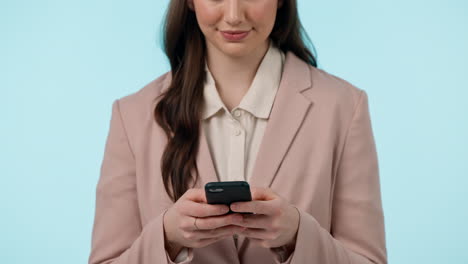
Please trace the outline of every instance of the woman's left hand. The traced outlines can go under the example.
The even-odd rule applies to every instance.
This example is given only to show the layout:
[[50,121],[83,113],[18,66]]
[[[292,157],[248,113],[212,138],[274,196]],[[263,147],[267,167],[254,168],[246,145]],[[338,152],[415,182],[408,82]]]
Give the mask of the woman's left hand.
[[251,212],[255,214],[245,214],[242,221],[234,224],[248,228],[241,232],[239,234],[249,238],[252,242],[256,243],[265,248],[273,248],[285,246],[289,248],[294,247],[296,239],[299,222],[299,211],[287,201],[274,192],[269,188],[261,188],[251,187],[252,201],[246,202],[238,202],[232,203],[230,207],[232,211],[239,212]]

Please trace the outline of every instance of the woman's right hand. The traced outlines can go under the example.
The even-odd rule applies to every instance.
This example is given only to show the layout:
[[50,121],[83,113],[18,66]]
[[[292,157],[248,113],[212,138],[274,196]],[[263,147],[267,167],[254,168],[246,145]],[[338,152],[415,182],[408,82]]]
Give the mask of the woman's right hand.
[[[230,211],[228,205],[215,205],[207,204],[205,193],[203,189],[193,188],[186,191],[166,212],[163,218],[166,248],[171,258],[174,259],[183,247],[197,248],[204,247],[208,245],[240,232],[245,228],[234,224],[239,223],[244,219],[240,213],[225,214]],[[196,218],[196,227],[194,224]]]

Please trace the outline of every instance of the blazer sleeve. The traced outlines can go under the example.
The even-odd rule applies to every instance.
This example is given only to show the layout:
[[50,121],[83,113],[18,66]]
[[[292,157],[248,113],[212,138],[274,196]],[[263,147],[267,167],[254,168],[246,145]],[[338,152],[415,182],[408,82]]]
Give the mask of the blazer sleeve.
[[[91,249],[88,264],[161,264],[174,263],[169,257],[168,253],[165,249],[163,219],[166,210],[142,227],[137,198],[135,157],[130,146],[120,111],[118,99],[113,102],[110,126],[106,142],[100,174],[96,189],[96,203],[94,224],[92,234]],[[190,250],[189,255],[182,263],[190,263],[193,256]]]
[[360,89],[360,95],[353,114],[352,120],[348,129],[340,161],[338,165],[334,187],[334,192],[332,204],[332,215],[331,232],[329,232],[320,225],[312,215],[299,208],[300,216],[300,222],[294,251],[282,263],[276,259],[276,263],[302,264],[304,263],[339,264],[387,264],[387,257],[384,224],[384,216],[382,206],[377,153],[370,118],[367,93]]

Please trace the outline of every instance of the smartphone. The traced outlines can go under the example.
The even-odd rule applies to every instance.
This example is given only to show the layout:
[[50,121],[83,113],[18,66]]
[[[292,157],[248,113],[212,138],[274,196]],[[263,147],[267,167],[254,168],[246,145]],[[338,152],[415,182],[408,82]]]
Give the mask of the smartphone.
[[[229,206],[232,202],[248,201],[252,201],[250,189],[248,182],[244,181],[222,181],[220,182],[210,182],[205,185],[205,192],[208,204],[224,204]],[[242,214],[253,214],[250,212],[245,212]],[[233,211],[229,210],[228,214],[234,213]]]

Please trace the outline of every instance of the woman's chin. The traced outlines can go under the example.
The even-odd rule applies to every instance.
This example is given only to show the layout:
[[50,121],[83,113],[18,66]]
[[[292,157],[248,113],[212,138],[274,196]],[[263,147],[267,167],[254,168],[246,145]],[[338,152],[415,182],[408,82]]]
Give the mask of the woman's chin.
[[238,44],[234,45],[230,44],[223,46],[222,52],[227,56],[235,58],[241,58],[247,56],[248,56],[249,52],[249,48],[248,50],[245,46]]

